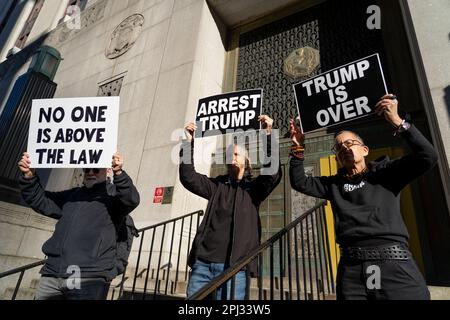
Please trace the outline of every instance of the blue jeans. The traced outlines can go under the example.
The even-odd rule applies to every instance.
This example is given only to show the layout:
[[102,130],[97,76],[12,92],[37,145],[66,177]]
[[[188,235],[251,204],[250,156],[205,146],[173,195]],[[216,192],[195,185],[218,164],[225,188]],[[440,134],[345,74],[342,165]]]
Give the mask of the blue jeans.
[[[204,286],[208,284],[216,277],[222,273],[225,269],[224,263],[210,263],[198,260],[197,259],[192,268],[187,290],[187,296],[189,298]],[[234,300],[244,300],[246,293],[246,271],[239,271],[235,276],[235,285]],[[217,289],[215,299],[218,300],[231,300],[231,279]]]

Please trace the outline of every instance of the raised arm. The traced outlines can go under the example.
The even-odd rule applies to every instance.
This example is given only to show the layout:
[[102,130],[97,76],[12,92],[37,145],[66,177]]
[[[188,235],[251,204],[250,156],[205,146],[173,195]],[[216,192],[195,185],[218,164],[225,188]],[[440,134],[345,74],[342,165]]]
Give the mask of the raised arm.
[[407,143],[411,149],[411,153],[398,159],[391,161],[388,166],[390,170],[390,175],[400,191],[413,180],[432,168],[437,163],[438,157],[436,152],[431,144],[414,125],[410,125],[398,116],[398,101],[395,95],[389,94],[382,97],[376,106],[376,112],[380,115],[384,115],[385,119],[396,128],[395,135],[401,136]]
[[432,168],[438,162],[438,157],[436,152],[431,144],[413,124],[408,129],[399,134],[407,143],[411,149],[410,153],[400,158],[394,160],[389,163],[390,175],[395,182],[399,190],[403,189],[406,185]]
[[28,153],[25,152],[18,164],[20,170],[22,175],[19,179],[19,185],[23,199],[33,210],[39,213],[52,218],[57,219],[61,218],[62,214],[62,207],[70,195],[73,191],[73,189],[60,192],[51,192],[45,191],[40,182],[38,177],[30,167],[31,164]]
[[140,203],[140,196],[132,180],[128,175],[122,168],[123,164],[123,159],[120,153],[116,152],[113,156],[112,163],[112,168],[114,176],[114,183],[116,194],[115,192],[114,201],[116,205],[116,211],[120,213],[120,215],[126,215],[133,211]]
[[216,182],[204,175],[197,173],[194,166],[193,151],[194,153],[194,133],[196,129],[196,125],[193,123],[188,123],[185,128],[185,131],[187,139],[181,143],[179,172],[180,181],[186,189],[195,194],[208,200],[211,198],[217,188]]
[[[261,135],[263,143],[263,155],[264,153],[263,165],[261,169],[261,174],[256,179],[252,181],[252,188],[253,198],[260,202],[264,201],[280,182],[282,177],[281,163],[280,162],[278,141],[272,139],[272,131],[273,121],[268,115],[261,115],[259,119],[264,130]],[[275,157],[271,150],[276,150],[275,155],[278,155]]]
[[294,120],[290,119],[290,132],[292,144],[292,148],[289,172],[291,186],[295,190],[304,194],[319,198],[328,199],[330,198],[329,191],[330,181],[331,177],[310,177],[305,174],[304,167],[304,142],[305,136],[295,124]]

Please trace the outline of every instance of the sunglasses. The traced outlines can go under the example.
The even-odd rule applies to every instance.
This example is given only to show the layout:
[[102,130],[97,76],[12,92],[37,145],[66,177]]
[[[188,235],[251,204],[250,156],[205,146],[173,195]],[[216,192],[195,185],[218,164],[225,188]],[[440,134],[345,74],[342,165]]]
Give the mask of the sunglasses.
[[100,171],[100,169],[96,168],[87,168],[83,169],[83,171],[84,173],[88,173],[92,170],[94,174],[98,174]]

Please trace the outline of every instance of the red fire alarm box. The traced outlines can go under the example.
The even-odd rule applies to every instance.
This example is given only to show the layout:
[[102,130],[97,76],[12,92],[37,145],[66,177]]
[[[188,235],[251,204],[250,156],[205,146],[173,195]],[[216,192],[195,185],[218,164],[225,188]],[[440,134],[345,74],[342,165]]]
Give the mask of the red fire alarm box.
[[164,192],[164,187],[156,187],[155,189],[153,203],[162,203]]

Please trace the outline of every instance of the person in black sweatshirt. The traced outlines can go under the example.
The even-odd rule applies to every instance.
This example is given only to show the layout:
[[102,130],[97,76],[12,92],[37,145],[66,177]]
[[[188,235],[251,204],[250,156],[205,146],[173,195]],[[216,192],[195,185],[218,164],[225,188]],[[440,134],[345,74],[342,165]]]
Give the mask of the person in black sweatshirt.
[[35,300],[101,300],[106,299],[110,283],[117,274],[116,263],[116,246],[117,230],[127,215],[137,207],[140,201],[139,194],[131,179],[122,168],[123,164],[122,156],[118,153],[113,155],[112,168],[115,184],[110,186],[106,183],[107,169],[84,169],[84,186],[59,192],[46,192],[39,182],[39,178],[30,167],[31,163],[28,154],[24,153],[22,158],[18,164],[22,175],[19,181],[23,199],[36,212],[58,220],[53,234],[50,239],[45,242],[42,249],[48,259],[40,272],[42,276],[35,295]]
[[[264,172],[254,179],[250,177],[250,160],[244,146],[238,144],[228,146],[227,157],[233,163],[227,163],[228,169],[228,174],[210,178],[195,171],[193,160],[193,137],[197,126],[193,123],[188,123],[185,128],[187,139],[181,144],[179,174],[182,185],[191,192],[209,201],[207,207],[205,215],[196,233],[189,256],[188,263],[192,269],[187,290],[188,299],[228,267],[234,264],[259,245],[261,234],[261,225],[258,211],[260,203],[266,198],[279,183],[281,179],[281,167],[278,160],[273,172]],[[230,293],[231,281],[227,281],[216,293],[216,299],[231,299],[242,300],[246,298],[246,286],[248,274],[256,274],[256,259],[247,270],[239,271],[235,277],[235,293]],[[262,114],[259,118],[267,135],[271,135],[273,120],[269,117]],[[267,139],[265,155],[269,160],[271,155],[271,139]],[[271,168],[271,162],[264,161],[265,165],[262,170]]]
[[364,299],[429,299],[430,295],[424,279],[412,257],[408,247],[408,233],[400,212],[400,194],[402,189],[412,181],[433,167],[437,161],[437,154],[431,145],[415,126],[400,118],[398,114],[398,101],[394,95],[389,94],[382,97],[376,105],[375,113],[383,117],[396,128],[394,135],[402,137],[413,151],[409,155],[390,161],[386,156],[367,164],[365,158],[369,153],[369,149],[360,136],[351,131],[342,131],[336,134],[334,150],[340,168],[335,176],[309,177],[305,175],[303,163],[304,153],[304,136],[292,119],[289,124],[292,143],[290,166],[290,181],[293,189],[308,195],[329,200],[334,214],[336,238],[341,248],[341,259],[338,267],[337,282],[337,300]]

